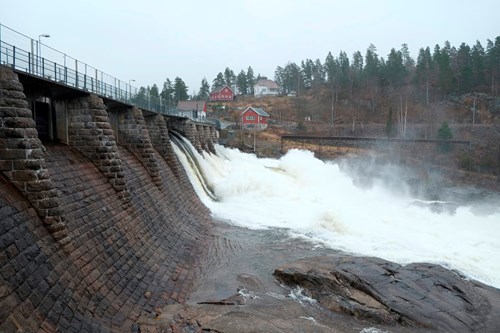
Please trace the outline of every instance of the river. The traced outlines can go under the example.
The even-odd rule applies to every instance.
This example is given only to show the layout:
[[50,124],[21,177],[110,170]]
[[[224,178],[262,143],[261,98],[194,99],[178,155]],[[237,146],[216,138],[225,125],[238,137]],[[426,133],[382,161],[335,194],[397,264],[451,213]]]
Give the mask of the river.
[[201,200],[211,211],[214,218],[225,223],[254,231],[251,235],[273,235],[273,243],[280,236],[285,241],[296,239],[313,244],[312,248],[365,256],[373,256],[403,264],[414,262],[429,262],[457,270],[466,276],[500,289],[500,200],[498,194],[472,189],[441,188],[430,197],[427,193],[419,194],[414,191],[415,186],[407,183],[401,169],[393,165],[357,164],[318,160],[311,152],[303,150],[292,150],[279,159],[258,158],[254,155],[216,145],[217,155],[193,152],[199,171],[207,186],[217,199],[207,195],[188,158],[174,145],[175,150]]

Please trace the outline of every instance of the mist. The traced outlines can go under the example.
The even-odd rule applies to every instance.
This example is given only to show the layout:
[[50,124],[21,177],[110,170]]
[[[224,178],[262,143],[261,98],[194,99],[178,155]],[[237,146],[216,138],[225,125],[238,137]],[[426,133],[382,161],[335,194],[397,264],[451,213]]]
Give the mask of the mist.
[[500,233],[500,212],[498,206],[485,204],[481,197],[496,203],[499,197],[488,193],[479,195],[478,190],[450,188],[434,189],[429,192],[407,181],[413,179],[410,169],[391,164],[377,164],[372,161],[356,162],[344,160],[339,163],[322,161],[315,158],[312,152],[303,150],[292,150],[279,159],[263,159],[232,149],[216,146],[217,156],[211,154],[197,155],[199,165],[208,185],[217,197],[217,201],[212,200],[204,193],[187,160],[177,148],[176,151],[201,199],[212,212],[214,217],[232,224],[252,229],[284,228],[290,236],[309,240],[313,246],[324,246],[343,251],[350,254],[377,257],[403,264],[415,262],[426,262],[438,264],[500,289],[500,243],[497,237]]

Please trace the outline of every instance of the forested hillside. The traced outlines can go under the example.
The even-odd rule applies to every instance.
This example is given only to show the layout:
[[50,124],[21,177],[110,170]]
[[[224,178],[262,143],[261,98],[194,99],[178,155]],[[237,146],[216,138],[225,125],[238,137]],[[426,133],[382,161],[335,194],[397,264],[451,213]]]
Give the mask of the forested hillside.
[[276,69],[275,76],[277,82],[283,88],[284,94],[294,91],[299,93],[304,90],[325,87],[329,88],[337,99],[351,99],[368,96],[372,101],[372,107],[376,110],[376,99],[385,94],[403,94],[410,95],[419,101],[428,103],[439,100],[452,93],[464,93],[475,91],[497,94],[500,71],[500,36],[493,41],[488,39],[486,50],[478,40],[472,47],[464,43],[457,47],[451,46],[449,42],[445,42],[444,46],[436,45],[432,51],[430,47],[420,48],[416,61],[411,57],[407,45],[403,44],[399,50],[393,48],[385,59],[377,53],[376,47],[372,44],[368,47],[364,56],[357,50],[350,59],[342,50],[336,58],[330,52],[324,61],[307,59],[302,61],[300,66],[294,63],[290,63]]
[[[454,47],[448,42],[432,47],[421,47],[415,60],[411,55],[406,43],[398,49],[394,48],[385,56],[379,54],[375,45],[371,44],[364,53],[357,51],[350,57],[343,50],[335,57],[330,51],[323,60],[304,59],[298,63],[290,62],[276,67],[274,79],[280,87],[282,96],[288,96],[287,100],[278,98],[271,102],[257,102],[267,105],[273,120],[308,121],[315,123],[350,123],[354,132],[356,127],[371,123],[385,123],[393,118],[404,137],[404,123],[424,123],[448,121],[452,123],[495,123],[500,115],[500,101],[498,97],[500,81],[500,35],[492,40],[488,39],[484,47],[479,40],[471,46],[464,43]],[[180,100],[192,99],[207,100],[210,91],[225,84],[236,90],[237,102],[228,107],[241,107],[254,102],[249,98],[253,93],[253,83],[262,76],[249,67],[236,71],[227,67],[214,78],[211,86],[205,76],[201,81],[200,88],[190,96],[186,85],[181,78],[167,79],[160,88],[157,84],[140,88],[138,98],[162,99],[160,102],[174,108]]]
[[[276,100],[272,103],[266,102],[273,119],[327,123],[350,123],[353,129],[367,123],[385,123],[393,117],[395,122],[405,123],[423,123],[449,121],[455,123],[493,123],[500,114],[500,102],[498,98],[500,75],[500,36],[487,41],[485,48],[479,40],[472,47],[464,43],[456,47],[447,42],[442,46],[420,48],[417,59],[412,59],[407,45],[403,44],[398,51],[394,47],[386,57],[379,55],[374,45],[369,46],[364,55],[359,51],[355,52],[350,59],[342,50],[336,58],[330,51],[324,61],[307,59],[298,63],[289,63],[277,67],[274,78],[281,88],[283,96],[297,96],[286,101]],[[226,68],[225,75],[218,75],[226,78],[227,82],[236,82],[237,89],[244,80],[238,79],[231,81],[230,70]],[[243,70],[238,76],[242,76]]]

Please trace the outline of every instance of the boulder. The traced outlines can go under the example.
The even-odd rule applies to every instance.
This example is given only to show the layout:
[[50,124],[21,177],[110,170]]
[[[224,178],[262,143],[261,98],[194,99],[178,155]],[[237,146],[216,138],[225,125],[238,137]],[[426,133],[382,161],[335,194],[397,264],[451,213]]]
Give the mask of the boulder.
[[380,323],[432,329],[449,332],[498,332],[500,327],[500,290],[468,279],[456,272],[433,264],[417,263],[404,266],[377,258],[345,256],[336,257],[329,256],[304,259],[282,266],[275,270],[274,275],[283,282],[291,286],[300,286],[321,305],[329,310],[351,314],[357,318]]

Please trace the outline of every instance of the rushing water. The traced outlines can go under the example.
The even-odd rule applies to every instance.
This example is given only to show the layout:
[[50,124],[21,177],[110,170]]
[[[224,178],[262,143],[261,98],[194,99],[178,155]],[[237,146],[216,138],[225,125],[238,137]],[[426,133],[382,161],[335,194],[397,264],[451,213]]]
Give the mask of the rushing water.
[[[199,196],[215,217],[233,224],[253,229],[286,228],[290,237],[306,238],[318,244],[353,254],[378,257],[404,264],[412,262],[427,262],[441,264],[487,284],[500,288],[500,209],[497,201],[495,206],[480,210],[472,204],[465,205],[454,203],[417,199],[409,195],[403,182],[397,190],[380,179],[372,179],[370,187],[359,187],[352,173],[346,171],[334,162],[324,162],[315,158],[310,151],[292,150],[280,159],[264,159],[232,149],[216,146],[217,155],[194,153],[195,157],[208,186],[218,199],[214,201],[204,191],[186,156],[174,145],[175,150],[184,166]],[[436,211],[435,207],[446,207],[450,204],[454,209],[443,209]],[[357,172],[368,173],[366,169],[357,168]]]

